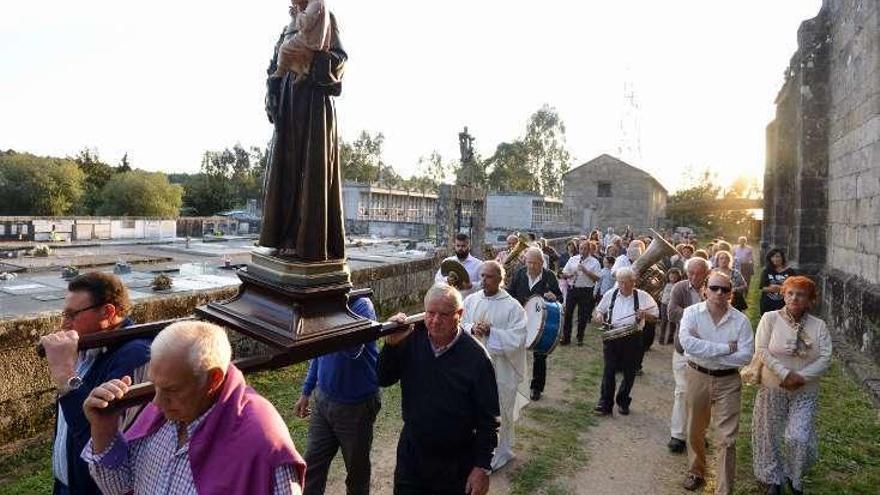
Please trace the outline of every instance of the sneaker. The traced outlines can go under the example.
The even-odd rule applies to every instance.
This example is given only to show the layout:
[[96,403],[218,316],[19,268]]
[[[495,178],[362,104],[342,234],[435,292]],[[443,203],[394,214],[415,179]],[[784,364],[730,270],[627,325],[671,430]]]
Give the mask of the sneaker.
[[689,491],[694,491],[698,489],[703,486],[705,482],[704,478],[692,473],[688,473],[683,485],[684,488]]
[[542,392],[536,390],[532,390],[531,395],[531,400],[533,401],[537,401],[541,399]]
[[672,437],[667,445],[670,452],[676,454],[684,453],[686,450],[686,442],[680,439]]

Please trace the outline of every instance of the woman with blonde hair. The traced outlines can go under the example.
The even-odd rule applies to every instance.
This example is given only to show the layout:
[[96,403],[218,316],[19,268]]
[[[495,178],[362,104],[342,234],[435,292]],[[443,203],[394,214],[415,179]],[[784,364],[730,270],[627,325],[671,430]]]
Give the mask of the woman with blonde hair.
[[764,313],[757,328],[755,358],[749,367],[758,372],[760,387],[755,399],[752,423],[753,468],[756,478],[767,485],[767,494],[782,494],[782,484],[787,484],[794,494],[802,493],[804,474],[818,457],[816,423],[819,380],[829,367],[832,350],[832,341],[824,321],[807,312],[817,300],[817,285],[805,276],[793,276],[786,279],[781,288],[785,303],[784,308]]

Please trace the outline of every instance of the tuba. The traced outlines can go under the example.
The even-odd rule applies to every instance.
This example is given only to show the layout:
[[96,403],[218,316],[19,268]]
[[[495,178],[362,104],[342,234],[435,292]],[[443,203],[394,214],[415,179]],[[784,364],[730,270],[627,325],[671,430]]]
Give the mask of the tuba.
[[518,243],[508,254],[505,260],[504,265],[505,271],[509,273],[519,262],[519,258],[526,249],[530,247],[528,237],[524,234],[518,234]]
[[637,276],[636,287],[650,294],[656,301],[660,301],[666,281],[665,271],[656,264],[663,258],[675,254],[676,252],[675,248],[659,234],[652,229],[650,229],[654,236],[653,240],[644,253],[633,263],[631,267]]

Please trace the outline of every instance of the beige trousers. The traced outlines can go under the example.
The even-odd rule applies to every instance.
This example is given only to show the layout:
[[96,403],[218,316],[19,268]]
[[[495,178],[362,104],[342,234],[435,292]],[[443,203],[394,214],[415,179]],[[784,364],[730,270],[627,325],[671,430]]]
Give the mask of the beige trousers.
[[735,444],[739,426],[739,416],[741,404],[741,379],[738,373],[720,377],[711,377],[688,366],[686,374],[686,391],[685,395],[688,418],[687,440],[688,450],[689,472],[701,477],[705,477],[706,467],[705,434],[711,420],[716,430],[718,437],[717,447],[716,488],[715,494],[728,495],[733,493],[735,473],[735,463],[736,453]]

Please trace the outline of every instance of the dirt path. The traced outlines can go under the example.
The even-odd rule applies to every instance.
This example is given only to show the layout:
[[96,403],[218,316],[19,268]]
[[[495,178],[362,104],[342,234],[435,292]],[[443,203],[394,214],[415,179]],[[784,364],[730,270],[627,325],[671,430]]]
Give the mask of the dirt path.
[[669,417],[672,407],[674,383],[671,370],[671,346],[655,346],[645,356],[643,376],[637,377],[633,390],[633,400],[630,416],[615,415],[600,420],[598,425],[591,428],[582,436],[587,445],[588,463],[566,485],[572,492],[596,495],[647,494],[669,494],[688,493],[680,485],[686,469],[686,455],[671,455],[666,448],[669,437]]
[[[679,486],[686,468],[686,456],[669,454],[665,447],[669,437],[669,415],[672,405],[673,381],[671,371],[671,346],[655,347],[645,356],[645,374],[637,378],[633,393],[632,413],[627,417],[616,415],[612,418],[602,418],[596,426],[591,427],[581,436],[586,445],[588,461],[575,475],[561,483],[570,493],[595,495],[658,494],[672,494],[687,493]],[[373,466],[372,493],[379,495],[391,494],[399,424],[389,420],[390,427],[377,428],[372,455]],[[491,478],[490,494],[499,495],[510,493],[510,475],[528,459],[528,450],[523,439],[518,437],[516,449],[518,457]],[[567,393],[571,372],[560,366],[554,366],[551,357],[545,394],[540,403],[549,405],[562,399]],[[326,494],[345,494],[344,471],[341,464],[341,455],[336,456]],[[599,354],[586,348],[569,347],[557,349],[561,353],[583,353],[589,359],[602,359]],[[395,410],[382,411],[399,417],[399,405],[395,403],[382,405]],[[594,401],[598,396],[598,388],[589,400]]]

